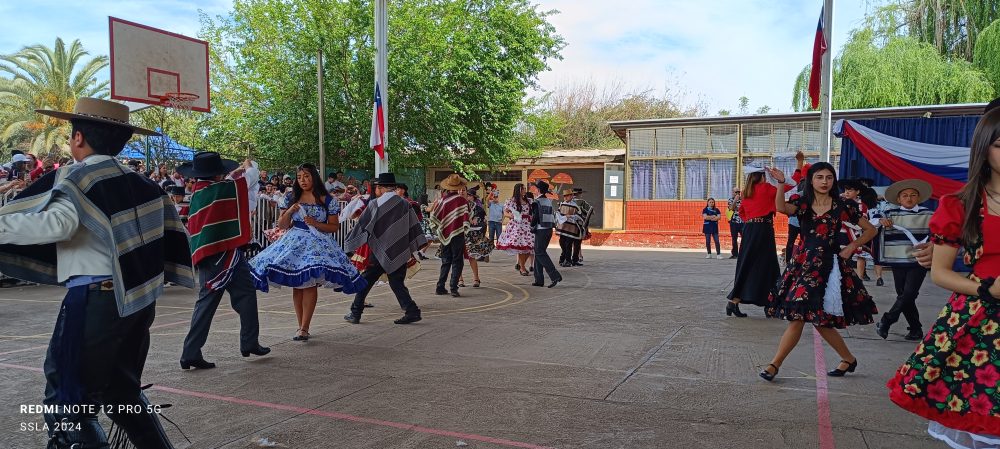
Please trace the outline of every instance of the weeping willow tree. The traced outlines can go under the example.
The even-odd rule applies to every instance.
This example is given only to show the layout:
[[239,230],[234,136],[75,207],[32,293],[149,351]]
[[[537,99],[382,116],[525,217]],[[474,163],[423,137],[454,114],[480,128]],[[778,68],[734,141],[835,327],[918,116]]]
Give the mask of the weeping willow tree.
[[1000,17],[1000,3],[993,0],[898,0],[886,6],[898,6],[897,11],[902,14],[908,34],[921,42],[930,43],[941,54],[972,61],[974,57],[974,51],[979,34]]
[[[839,58],[834,59],[833,74],[833,109],[849,109],[982,102],[993,99],[994,86],[981,71],[965,60],[948,58],[940,54],[933,45],[908,36],[881,37],[869,27],[854,31]],[[808,83],[811,66],[806,66],[798,76],[794,86],[792,108],[797,111],[809,110]]]
[[1000,95],[1000,20],[996,20],[991,24],[980,32],[974,49],[973,64],[984,73],[994,87],[994,95]]

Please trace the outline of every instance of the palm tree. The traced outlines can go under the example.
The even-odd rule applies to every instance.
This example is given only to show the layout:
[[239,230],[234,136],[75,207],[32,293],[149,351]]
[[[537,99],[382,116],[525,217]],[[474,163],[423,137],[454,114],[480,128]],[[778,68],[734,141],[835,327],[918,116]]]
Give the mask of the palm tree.
[[108,57],[103,55],[84,60],[89,55],[77,38],[67,48],[61,38],[57,38],[53,49],[40,44],[25,47],[16,53],[0,56],[0,73],[11,74],[12,78],[0,77],[0,141],[16,140],[29,143],[32,151],[39,154],[49,152],[53,146],[61,146],[68,137],[69,127],[66,122],[43,116],[34,112],[35,109],[48,109],[64,111],[72,111],[78,97],[107,98],[109,81],[98,82],[96,75],[101,70],[108,66]]

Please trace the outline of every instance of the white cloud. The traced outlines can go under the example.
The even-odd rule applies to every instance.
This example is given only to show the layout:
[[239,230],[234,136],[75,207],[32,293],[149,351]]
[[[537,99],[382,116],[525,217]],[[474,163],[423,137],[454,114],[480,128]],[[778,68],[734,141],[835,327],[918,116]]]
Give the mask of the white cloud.
[[[540,75],[542,89],[550,90],[562,85],[588,80],[600,84],[608,80],[619,80],[632,87],[675,90],[678,86],[689,93],[688,102],[698,97],[707,104],[710,114],[722,108],[735,109],[738,97],[747,95],[753,108],[767,104],[774,111],[789,111],[794,79],[811,58],[812,44],[821,5],[819,1],[718,0],[714,1],[662,0],[631,0],[624,2],[553,0],[539,0],[540,10],[560,10],[549,19],[568,44],[563,52],[564,60],[551,62],[552,71]],[[835,48],[841,47],[849,29],[857,25],[865,10],[861,0],[839,1],[835,13]]]
[[[674,81],[689,93],[687,101],[703,100],[711,114],[722,108],[735,109],[738,97],[746,95],[754,108],[767,103],[774,111],[790,111],[791,87],[795,76],[810,61],[813,35],[822,1],[818,0],[627,0],[616,2],[601,0],[537,0],[541,10],[557,9],[561,12],[549,18],[567,42],[562,61],[551,61],[552,71],[540,75],[541,87],[548,90],[587,79],[601,86],[610,81],[621,81],[632,88],[675,89]],[[229,12],[232,0],[100,0],[86,1],[38,0],[31,2],[0,2],[0,16],[6,17],[4,30],[0,35],[0,54],[7,54],[36,43],[51,45],[57,36],[66,40],[79,39],[92,54],[108,54],[108,15],[195,37],[200,27],[198,9],[213,16]],[[857,25],[864,12],[866,0],[839,0],[835,12],[835,47],[840,48],[849,29]]]

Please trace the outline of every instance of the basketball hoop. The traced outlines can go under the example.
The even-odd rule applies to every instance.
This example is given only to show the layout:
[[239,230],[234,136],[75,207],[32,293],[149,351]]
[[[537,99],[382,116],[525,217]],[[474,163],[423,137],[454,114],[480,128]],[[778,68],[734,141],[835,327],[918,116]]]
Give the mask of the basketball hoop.
[[184,92],[168,92],[158,97],[161,99],[161,106],[177,109],[185,113],[190,113],[194,102],[200,98],[200,96],[196,94]]

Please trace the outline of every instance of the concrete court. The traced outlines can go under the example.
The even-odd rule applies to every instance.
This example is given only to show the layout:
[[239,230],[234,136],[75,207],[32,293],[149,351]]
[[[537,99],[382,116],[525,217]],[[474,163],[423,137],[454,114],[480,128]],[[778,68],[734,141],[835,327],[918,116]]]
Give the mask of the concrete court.
[[[210,371],[180,371],[178,360],[195,292],[174,286],[160,301],[143,382],[156,384],[148,394],[154,403],[172,403],[163,414],[178,424],[190,443],[170,424],[163,422],[177,448],[444,448],[464,446],[471,448],[937,448],[945,446],[925,436],[926,423],[889,403],[884,384],[916,344],[902,339],[906,323],[897,323],[888,342],[877,337],[871,324],[843,332],[860,362],[857,374],[827,379],[828,404],[819,399],[813,336],[809,326],[774,384],[756,376],[773,353],[785,322],[763,318],[762,309],[744,307],[751,318],[726,317],[722,310],[736,261],[704,259],[703,253],[584,248],[586,266],[561,270],[566,280],[555,289],[530,287],[531,278],[517,275],[512,256],[495,252],[491,263],[481,263],[483,288],[473,289],[469,269],[462,299],[433,295],[439,262],[431,259],[408,285],[423,310],[424,321],[405,326],[391,324],[401,314],[387,285],[372,290],[376,307],[367,311],[360,326],[343,322],[349,296],[322,290],[310,342],[290,341],[296,327],[288,288],[259,296],[262,342],[274,350],[268,357],[245,359],[238,354],[237,319],[224,298],[204,352],[219,367]],[[44,433],[20,430],[21,423],[42,423],[41,416],[18,413],[20,404],[40,404],[44,382],[39,368],[63,291],[49,286],[0,289],[0,448],[43,448]],[[948,295],[927,280],[918,303],[925,328],[930,325]],[[893,299],[891,274],[884,288],[867,283],[881,310],[887,311]],[[840,359],[823,343],[827,370]],[[833,437],[824,437],[820,417],[828,413]]]

